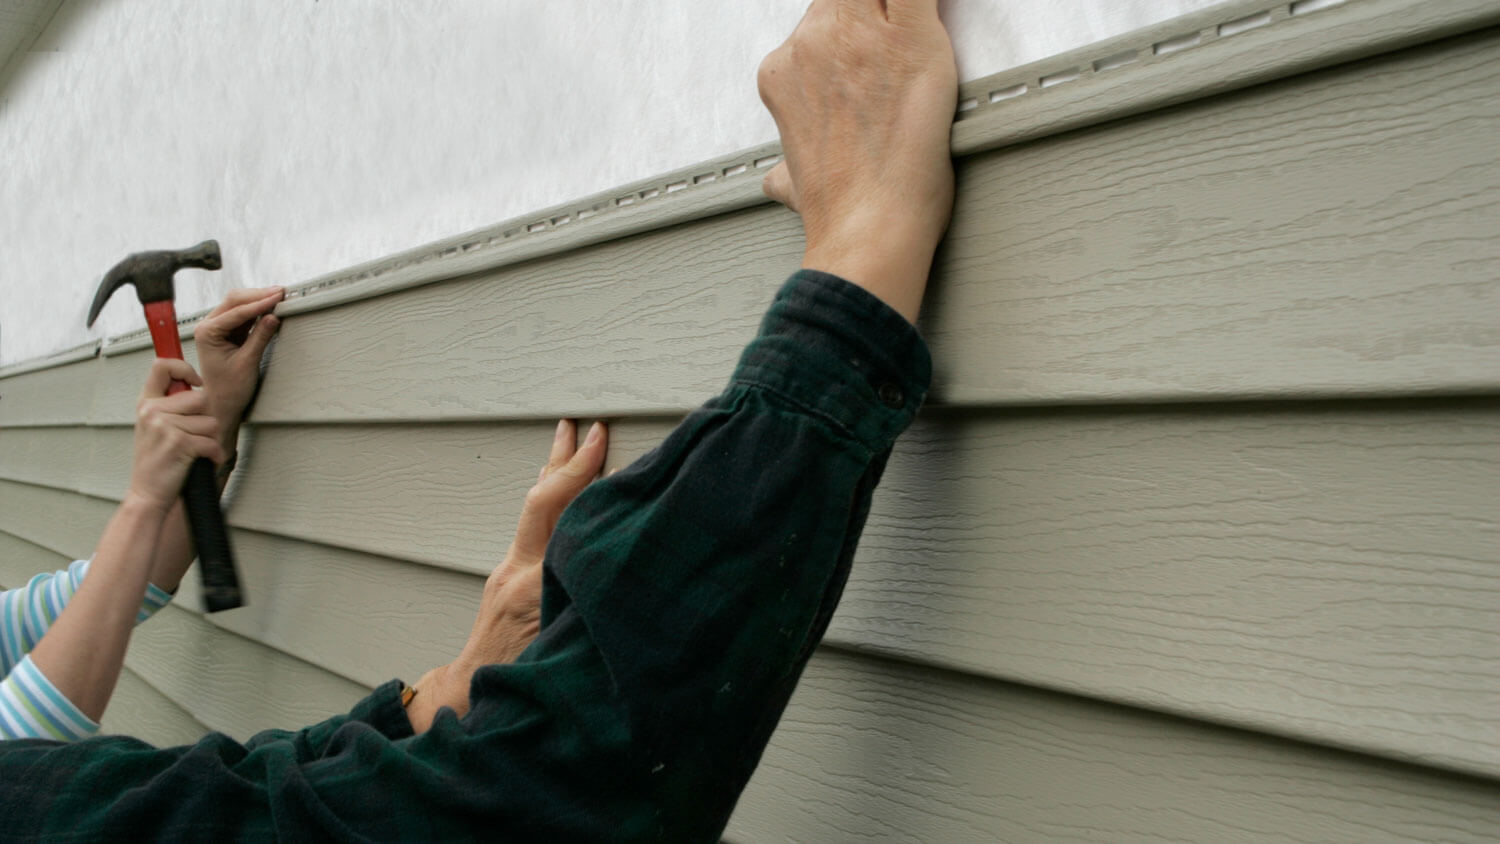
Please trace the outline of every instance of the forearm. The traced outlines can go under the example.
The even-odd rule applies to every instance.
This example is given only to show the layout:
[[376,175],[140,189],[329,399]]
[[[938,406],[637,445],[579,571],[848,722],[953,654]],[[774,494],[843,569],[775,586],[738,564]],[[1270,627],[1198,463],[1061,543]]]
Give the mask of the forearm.
[[928,220],[912,220],[913,214],[900,212],[881,217],[878,209],[871,209],[866,217],[841,221],[837,229],[808,234],[808,245],[803,258],[803,268],[836,275],[868,291],[912,323],[917,321],[941,231],[934,232]]
[[[148,582],[168,593],[175,594],[184,575],[195,559],[196,553],[182,501],[179,497],[165,519],[156,545]],[[238,437],[238,425],[221,422],[223,433],[220,438],[220,443],[226,454],[234,456]],[[218,491],[221,495],[227,483],[227,475],[217,478]]]
[[166,514],[160,505],[128,493],[101,535],[88,575],[31,654],[32,662],[57,690],[94,722],[100,718],[116,683],[131,630],[137,620],[151,567],[155,544]]

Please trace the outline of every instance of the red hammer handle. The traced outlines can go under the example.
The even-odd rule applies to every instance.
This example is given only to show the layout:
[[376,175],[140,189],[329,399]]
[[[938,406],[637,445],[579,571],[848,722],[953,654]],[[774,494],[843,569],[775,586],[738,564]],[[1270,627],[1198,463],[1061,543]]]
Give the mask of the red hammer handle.
[[[180,340],[173,301],[167,300],[144,304],[145,315],[157,357],[183,360],[184,354]],[[186,382],[173,380],[168,388],[167,395],[173,395],[190,387]]]
[[[216,474],[212,461],[200,457],[192,464],[182,491],[185,510],[199,560],[203,584],[203,595],[206,611],[212,612],[239,607],[243,604],[228,534],[219,501]],[[156,355],[161,358],[184,359],[176,320],[174,304],[170,299],[145,304],[144,308]],[[191,388],[185,381],[173,380],[166,392],[170,395]]]

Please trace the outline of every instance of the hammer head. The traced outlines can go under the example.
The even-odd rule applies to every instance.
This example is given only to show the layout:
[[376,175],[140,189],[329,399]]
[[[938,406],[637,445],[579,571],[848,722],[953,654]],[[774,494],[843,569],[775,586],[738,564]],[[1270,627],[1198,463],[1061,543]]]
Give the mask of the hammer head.
[[142,304],[174,299],[173,276],[177,270],[187,267],[217,270],[222,266],[220,250],[216,240],[208,240],[187,249],[150,251],[131,254],[116,265],[106,274],[101,282],[89,312],[87,325],[91,327],[115,290],[126,284],[133,284]]

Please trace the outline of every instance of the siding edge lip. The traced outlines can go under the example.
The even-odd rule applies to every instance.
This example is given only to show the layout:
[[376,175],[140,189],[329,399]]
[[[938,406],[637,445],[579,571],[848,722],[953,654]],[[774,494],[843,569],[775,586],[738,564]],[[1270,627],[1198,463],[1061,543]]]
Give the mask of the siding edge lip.
[[1359,755],[1365,757],[1500,783],[1500,759],[1490,762],[1444,753],[1416,753],[1385,744],[1355,742],[1309,728],[1303,728],[1276,717],[1231,717],[1222,710],[1189,706],[1164,694],[1153,694],[1147,689],[1112,689],[1090,688],[1024,672],[1000,672],[982,664],[930,654],[916,654],[898,649],[842,639],[837,632],[830,632],[817,648],[937,670],[955,672],[993,682],[1004,683],[1191,721]]
[[[964,156],[1223,93],[1500,24],[1500,6],[1489,0],[1344,0],[1330,4],[1233,0],[1216,6],[962,85],[953,133],[953,152]],[[761,175],[780,158],[780,142],[772,142],[321,276],[291,288],[276,314],[290,316],[467,276],[648,231],[771,203],[761,190]],[[102,355],[122,354],[151,345],[144,329],[107,339]],[[1263,14],[1268,24],[1238,31],[1224,26]],[[178,320],[184,337],[206,311]],[[1168,51],[1163,45],[1188,44]]]
[[7,378],[39,370],[47,369],[97,357],[103,345],[103,340],[93,340],[84,344],[66,349],[44,356],[0,367],[0,379]]

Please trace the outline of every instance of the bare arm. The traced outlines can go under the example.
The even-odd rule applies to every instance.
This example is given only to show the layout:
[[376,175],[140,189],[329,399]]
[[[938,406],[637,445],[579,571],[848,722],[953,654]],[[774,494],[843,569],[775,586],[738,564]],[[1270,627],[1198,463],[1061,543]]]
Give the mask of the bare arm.
[[207,413],[207,400],[201,391],[192,390],[165,397],[170,380],[177,379],[200,385],[202,381],[184,361],[158,360],[152,367],[138,409],[134,462],[130,487],[100,539],[88,574],[60,615],[30,654],[33,663],[55,688],[92,720],[99,720],[112,693],[155,557],[155,543],[192,461],[198,457],[222,460],[217,424]]
[[761,63],[758,80],[761,95],[777,124],[786,158],[765,178],[765,193],[801,214],[807,241],[803,267],[838,275],[870,291],[912,323],[917,319],[933,255],[952,214],[954,178],[950,154],[950,131],[956,105],[957,71],[949,37],[938,16],[936,0],[817,0],[788,40]]

